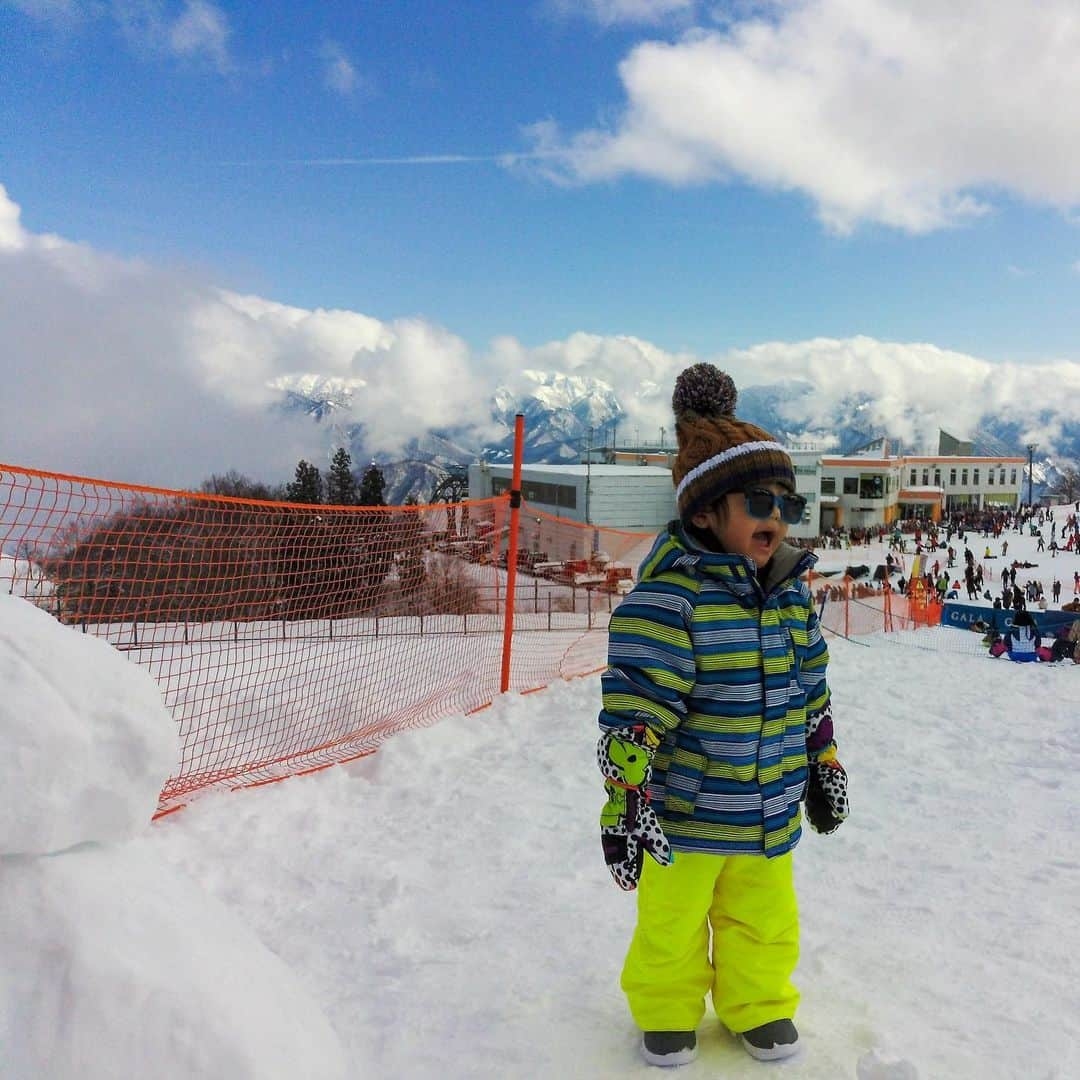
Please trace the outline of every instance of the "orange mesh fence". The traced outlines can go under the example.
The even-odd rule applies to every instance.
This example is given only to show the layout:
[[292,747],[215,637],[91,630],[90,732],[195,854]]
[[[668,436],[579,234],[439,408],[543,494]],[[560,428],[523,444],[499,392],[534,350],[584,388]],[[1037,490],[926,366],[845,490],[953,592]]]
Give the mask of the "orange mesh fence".
[[552,516],[523,502],[519,515],[514,620],[515,635],[513,657],[514,684],[524,690],[542,686],[560,677],[567,678],[597,671],[606,664],[608,622],[610,614],[635,581],[639,565],[651,547],[655,535],[595,527]]
[[891,633],[940,625],[941,607],[927,592],[911,596],[895,593],[887,583],[854,580],[849,577],[829,577],[811,572],[808,576],[808,583],[819,614],[822,627],[827,633],[852,638],[874,634]]
[[[153,675],[177,724],[182,745],[178,767],[161,794],[162,812],[180,804],[194,790],[215,784],[243,787],[314,769],[369,752],[393,732],[485,706],[500,690],[510,513],[508,497],[454,504],[370,508],[297,506],[125,485],[0,465],[0,588],[34,602],[66,624],[105,639]],[[607,617],[628,584],[652,537],[583,527],[525,508],[519,514],[511,690],[527,690],[602,667],[605,659]]]
[[506,500],[421,507],[339,508],[268,503],[127,486],[0,466],[0,588],[25,597],[72,626],[106,639],[153,675],[178,726],[182,750],[178,767],[161,794],[163,810],[198,788],[215,783],[248,784],[301,772],[368,752],[393,731],[484,706],[498,690],[502,597],[496,555],[508,512]]

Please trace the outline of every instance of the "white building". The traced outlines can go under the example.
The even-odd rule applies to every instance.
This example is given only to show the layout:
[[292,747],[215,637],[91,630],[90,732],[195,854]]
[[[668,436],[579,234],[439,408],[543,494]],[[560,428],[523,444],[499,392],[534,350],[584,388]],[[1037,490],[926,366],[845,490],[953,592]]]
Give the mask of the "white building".
[[905,487],[932,485],[942,491],[945,510],[1015,508],[1021,504],[1026,462],[1024,457],[938,456],[931,457],[903,457],[903,481]]
[[[625,530],[656,533],[676,516],[671,469],[655,465],[609,465],[605,464],[555,465],[537,464],[522,466],[522,496],[529,505],[548,514],[575,522]],[[469,499],[484,499],[510,491],[513,470],[511,465],[480,463],[469,466]]]
[[832,505],[822,505],[821,532],[836,526],[865,527],[890,524],[897,520],[919,517],[939,521],[944,511],[1017,507],[1021,501],[1025,459],[1020,457],[932,456],[877,456],[851,455],[821,457],[821,499],[832,499]]

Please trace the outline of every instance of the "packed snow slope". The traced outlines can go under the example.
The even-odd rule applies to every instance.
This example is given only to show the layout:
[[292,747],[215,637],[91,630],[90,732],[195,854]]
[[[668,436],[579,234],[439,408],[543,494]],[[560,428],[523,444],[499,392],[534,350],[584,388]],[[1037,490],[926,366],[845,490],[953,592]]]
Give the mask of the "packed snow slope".
[[[522,697],[503,697],[488,711],[396,736],[374,757],[246,793],[208,795],[133,842],[198,882],[228,906],[290,967],[327,1015],[344,1045],[352,1078],[598,1078],[658,1075],[642,1062],[617,978],[634,920],[634,898],[617,890],[602,863],[597,820],[603,797],[594,759],[600,681],[593,677]],[[701,1056],[678,1077],[762,1078],[768,1071],[804,1080],[1048,1080],[1080,1077],[1080,707],[1080,668],[934,653],[876,640],[869,646],[833,641],[831,673],[841,757],[850,773],[852,816],[833,836],[807,835],[795,854],[802,915],[800,1056],[775,1067],[752,1062],[710,1015],[699,1029]]]

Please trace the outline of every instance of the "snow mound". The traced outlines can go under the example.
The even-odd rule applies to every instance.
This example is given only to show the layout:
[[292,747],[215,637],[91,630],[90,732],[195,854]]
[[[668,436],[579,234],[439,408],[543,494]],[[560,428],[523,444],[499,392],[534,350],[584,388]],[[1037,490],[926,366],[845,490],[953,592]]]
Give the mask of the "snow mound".
[[82,1080],[193,1080],[295,1080],[338,1080],[346,1075],[340,1042],[313,999],[289,968],[257,940],[239,917],[161,861],[131,847],[88,847],[54,857],[8,857],[0,860],[0,1043],[0,1076],[7,1078],[78,1078]]
[[159,793],[178,761],[177,729],[151,676],[122,657],[110,644],[59,624],[54,618],[19,597],[0,595],[0,739],[5,751],[0,757],[0,854],[52,853],[88,841],[112,842],[129,838],[147,826],[158,804]]

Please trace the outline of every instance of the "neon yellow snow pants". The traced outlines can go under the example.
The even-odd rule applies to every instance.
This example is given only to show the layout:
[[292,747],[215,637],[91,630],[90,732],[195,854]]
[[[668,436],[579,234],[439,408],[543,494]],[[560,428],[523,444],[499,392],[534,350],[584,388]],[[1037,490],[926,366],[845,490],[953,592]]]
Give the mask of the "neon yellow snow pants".
[[725,856],[678,852],[672,865],[663,868],[646,857],[637,891],[638,921],[623,969],[621,983],[637,1026],[645,1031],[684,1031],[696,1029],[705,1012],[704,997],[711,991],[714,1008],[721,1022],[737,1034],[777,1019],[794,1017],[800,995],[790,980],[798,959],[798,912],[793,882],[791,852],[771,859],[753,855]]

